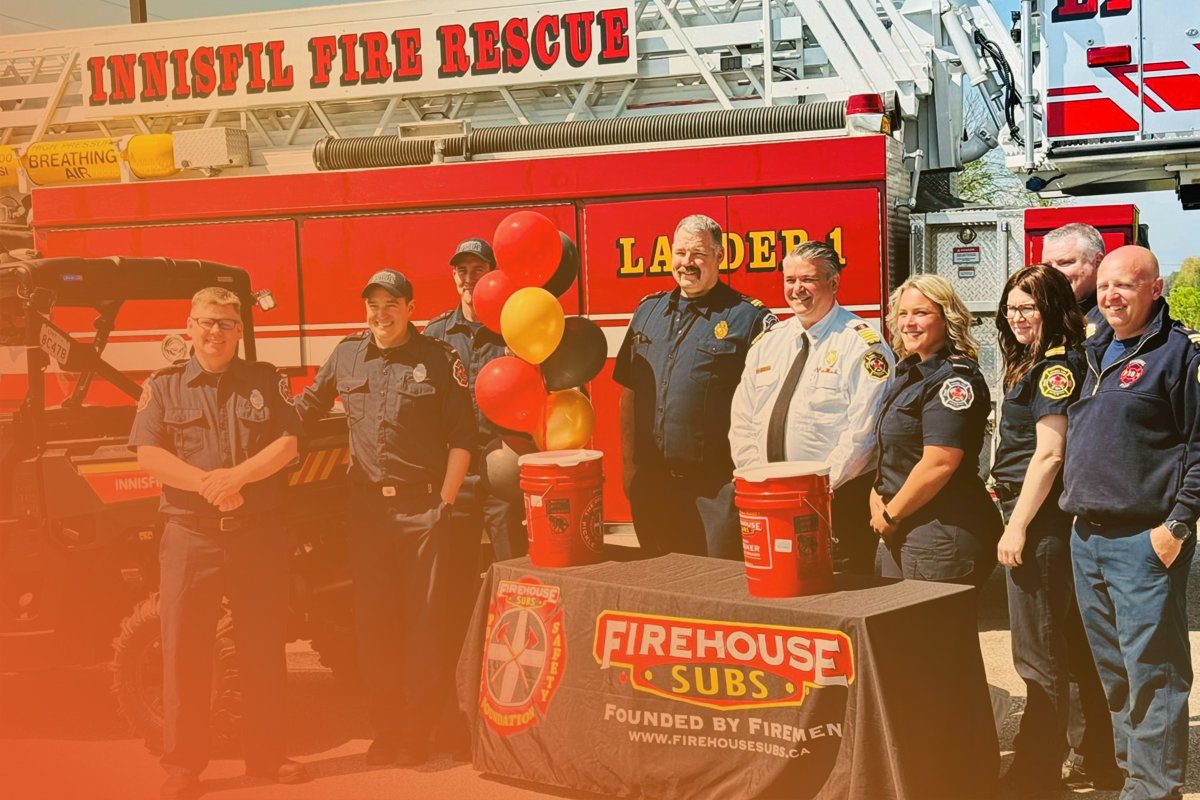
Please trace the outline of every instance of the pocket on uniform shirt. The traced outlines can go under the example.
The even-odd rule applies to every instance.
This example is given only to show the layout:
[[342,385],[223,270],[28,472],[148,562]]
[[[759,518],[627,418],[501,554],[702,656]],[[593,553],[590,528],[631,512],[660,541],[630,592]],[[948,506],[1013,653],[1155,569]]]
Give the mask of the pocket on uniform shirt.
[[261,408],[255,408],[248,400],[240,399],[235,409],[235,414],[238,419],[239,427],[238,433],[240,444],[246,455],[253,455],[266,446],[270,442],[271,424],[272,419],[269,407],[264,404]]
[[185,460],[196,454],[203,448],[205,428],[202,409],[194,408],[174,408],[165,410],[164,421],[171,433],[176,455],[180,458]]
[[695,368],[690,372],[692,379],[704,385],[735,385],[740,379],[743,365],[740,361],[737,343],[730,340],[714,340],[698,345],[695,360]]
[[349,376],[338,380],[337,388],[342,400],[343,407],[350,422],[357,422],[364,416],[367,397],[369,392],[369,383],[366,377]]

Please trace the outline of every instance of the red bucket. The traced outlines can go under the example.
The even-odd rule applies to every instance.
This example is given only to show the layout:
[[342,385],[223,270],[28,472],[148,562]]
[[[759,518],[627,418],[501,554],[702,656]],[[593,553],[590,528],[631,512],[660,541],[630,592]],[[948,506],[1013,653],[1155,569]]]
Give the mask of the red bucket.
[[520,470],[520,486],[524,493],[530,558],[534,565],[545,567],[577,566],[596,563],[602,560],[603,531],[601,451],[583,449],[539,452],[521,456],[518,462]]
[[749,594],[759,597],[792,597],[826,592],[832,590],[833,576],[831,546],[831,500],[827,466],[812,462],[781,462],[734,471],[735,503],[739,511],[742,540]]

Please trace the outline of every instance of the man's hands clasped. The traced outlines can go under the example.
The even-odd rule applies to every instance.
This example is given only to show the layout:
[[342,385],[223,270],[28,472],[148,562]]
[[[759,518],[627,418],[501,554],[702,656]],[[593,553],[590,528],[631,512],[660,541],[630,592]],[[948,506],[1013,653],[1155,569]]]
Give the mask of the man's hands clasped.
[[222,513],[228,513],[238,508],[245,502],[240,492],[246,482],[237,467],[218,469],[207,472],[201,477],[199,492],[204,499],[213,505]]

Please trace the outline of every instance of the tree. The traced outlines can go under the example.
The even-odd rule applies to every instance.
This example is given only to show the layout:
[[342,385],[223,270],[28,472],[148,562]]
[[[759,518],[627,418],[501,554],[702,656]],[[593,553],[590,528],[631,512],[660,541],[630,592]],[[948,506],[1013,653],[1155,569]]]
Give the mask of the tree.
[[1171,288],[1180,287],[1188,287],[1196,289],[1200,289],[1200,257],[1194,256],[1184,258],[1177,273],[1173,277],[1171,283]]
[[1200,289],[1191,286],[1181,285],[1177,279],[1167,299],[1170,312],[1172,317],[1193,328],[1200,328]]

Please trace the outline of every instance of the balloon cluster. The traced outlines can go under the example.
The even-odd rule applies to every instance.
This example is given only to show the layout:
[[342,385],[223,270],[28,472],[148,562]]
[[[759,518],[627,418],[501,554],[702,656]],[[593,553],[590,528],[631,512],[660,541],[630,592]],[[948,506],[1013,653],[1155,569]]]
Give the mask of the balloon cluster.
[[573,243],[546,217],[530,210],[511,214],[500,223],[492,240],[498,268],[481,278],[474,290],[474,309],[485,326],[502,335],[512,355],[493,359],[480,370],[475,386],[479,410],[498,426],[531,434],[539,450],[575,449],[584,446],[592,434],[595,414],[588,398],[576,388],[597,376],[607,357],[607,340],[599,327],[584,317],[566,318],[557,297],[573,284],[579,269],[579,255]]

